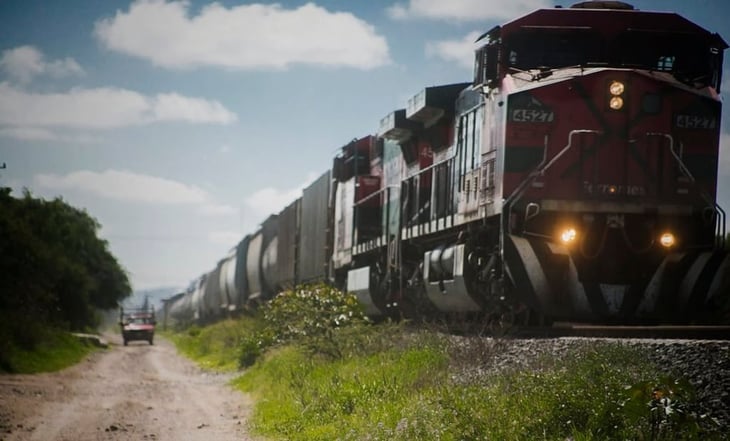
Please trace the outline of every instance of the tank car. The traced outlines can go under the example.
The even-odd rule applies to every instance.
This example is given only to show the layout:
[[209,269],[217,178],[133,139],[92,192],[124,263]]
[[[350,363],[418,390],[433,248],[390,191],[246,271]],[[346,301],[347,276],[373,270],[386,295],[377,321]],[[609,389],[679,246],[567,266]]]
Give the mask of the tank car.
[[202,302],[205,285],[206,275],[194,279],[190,284],[185,291],[177,294],[170,298],[163,300],[164,304],[163,313],[163,322],[165,326],[169,323],[190,324],[196,322],[203,322],[204,315],[202,312]]
[[163,325],[165,328],[172,323],[191,324],[193,320],[193,310],[191,305],[192,293],[192,289],[188,287],[188,289],[169,298],[163,300],[163,307],[162,311],[163,321]]
[[301,284],[329,280],[332,236],[330,226],[330,203],[331,173],[329,169],[303,190],[302,195],[280,212],[267,218],[256,232],[245,236],[216,266],[214,270],[196,279],[185,292],[170,298],[165,303],[165,318],[171,322],[182,323],[203,323],[238,314],[247,309],[254,308],[260,303],[269,299],[281,290]]
[[[558,319],[621,323],[723,320],[711,314],[726,300],[728,259],[723,249],[725,213],[716,203],[722,61],[726,44],[722,38],[675,14],[639,11],[622,2],[582,2],[570,8],[542,9],[490,30],[479,39],[473,84],[426,88],[381,121],[382,148],[360,141],[344,148],[338,162],[355,164],[338,175],[336,222],[333,262],[340,280],[363,300],[370,312],[384,314],[430,308],[449,313],[487,312],[496,320]],[[400,219],[389,222],[397,210]]]

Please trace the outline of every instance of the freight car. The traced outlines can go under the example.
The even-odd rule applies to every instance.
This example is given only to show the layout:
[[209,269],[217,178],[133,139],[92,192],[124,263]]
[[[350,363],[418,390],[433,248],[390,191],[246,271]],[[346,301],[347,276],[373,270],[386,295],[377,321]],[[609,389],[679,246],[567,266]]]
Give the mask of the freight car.
[[272,297],[282,288],[306,281],[326,280],[357,295],[369,315],[478,314],[496,321],[541,321],[554,319],[620,323],[727,321],[730,260],[724,251],[725,213],[716,203],[721,109],[719,97],[725,41],[677,14],[639,11],[624,2],[588,2],[566,8],[542,9],[492,29],[479,38],[473,81],[425,88],[380,121],[378,133],[353,140],[340,149],[331,169],[304,191],[302,197],[268,220],[228,254],[227,297],[221,294],[220,264],[199,282],[202,287],[179,298],[181,317],[213,318]]

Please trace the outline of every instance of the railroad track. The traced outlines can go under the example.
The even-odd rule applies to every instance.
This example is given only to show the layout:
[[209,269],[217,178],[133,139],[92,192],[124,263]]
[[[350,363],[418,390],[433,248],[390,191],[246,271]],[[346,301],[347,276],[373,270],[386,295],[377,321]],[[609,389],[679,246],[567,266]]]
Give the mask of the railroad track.
[[624,325],[595,325],[578,323],[556,322],[550,327],[518,327],[502,333],[503,336],[509,336],[530,338],[541,337],[559,337],[563,336],[578,337],[634,338],[669,339],[710,340],[730,340],[730,326],[726,325],[638,325],[634,326]]

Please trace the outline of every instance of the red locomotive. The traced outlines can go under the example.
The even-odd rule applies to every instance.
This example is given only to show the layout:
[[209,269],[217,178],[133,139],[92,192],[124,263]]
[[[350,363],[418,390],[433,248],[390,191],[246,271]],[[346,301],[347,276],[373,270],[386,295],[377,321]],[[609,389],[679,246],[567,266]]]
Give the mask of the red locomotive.
[[[727,290],[728,259],[722,249],[726,216],[715,200],[721,108],[719,98],[723,53],[727,46],[722,38],[675,14],[639,11],[622,2],[584,2],[567,9],[540,10],[489,31],[480,38],[486,43],[476,52],[474,84],[427,88],[381,122],[381,135],[403,151],[391,159],[402,164],[402,186],[385,172],[382,207],[401,214],[400,228],[383,223],[383,234],[371,241],[359,231],[370,226],[356,223],[352,256],[344,249],[335,249],[335,267],[347,270],[348,287],[382,312],[403,301],[418,307],[424,297],[441,312],[486,311],[511,318],[524,310],[555,319],[632,322],[706,320]],[[375,169],[399,172],[397,165],[389,164]],[[370,157],[374,165],[383,158],[379,151]],[[362,204],[354,200],[356,214]],[[337,207],[347,212],[347,203]]]
[[206,321],[275,295],[280,289],[304,282],[326,279],[357,295],[370,315],[453,313],[482,314],[496,321],[579,320],[620,323],[727,322],[730,290],[730,259],[724,251],[725,214],[716,202],[721,105],[719,99],[723,54],[727,46],[722,38],[675,14],[639,11],[620,1],[582,2],[571,7],[539,10],[486,32],[476,53],[474,82],[426,88],[381,120],[379,134],[354,140],[342,148],[331,169],[305,190],[301,198],[264,222],[260,230],[244,238],[210,273],[203,276],[167,308],[173,316]]

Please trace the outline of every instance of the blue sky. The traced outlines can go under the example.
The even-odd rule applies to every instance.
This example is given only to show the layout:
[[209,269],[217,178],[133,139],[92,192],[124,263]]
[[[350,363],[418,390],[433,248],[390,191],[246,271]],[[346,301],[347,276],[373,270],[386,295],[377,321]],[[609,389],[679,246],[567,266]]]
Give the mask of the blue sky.
[[[178,1],[6,0],[0,1],[0,162],[8,166],[0,172],[0,184],[48,198],[60,196],[73,205],[83,207],[103,224],[101,235],[130,274],[134,289],[187,284],[191,279],[211,269],[227,250],[272,212],[277,212],[299,195],[301,187],[329,168],[336,149],[354,138],[375,133],[380,117],[405,106],[406,100],[425,86],[470,80],[474,36],[537,8],[573,3],[548,0],[419,0],[236,2]],[[724,0],[676,1],[630,1],[641,10],[675,11],[730,41],[730,4]],[[730,159],[727,154],[730,120],[723,118],[720,203],[730,209]],[[730,65],[726,62],[723,100],[730,90]]]

